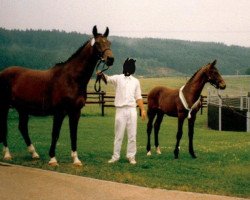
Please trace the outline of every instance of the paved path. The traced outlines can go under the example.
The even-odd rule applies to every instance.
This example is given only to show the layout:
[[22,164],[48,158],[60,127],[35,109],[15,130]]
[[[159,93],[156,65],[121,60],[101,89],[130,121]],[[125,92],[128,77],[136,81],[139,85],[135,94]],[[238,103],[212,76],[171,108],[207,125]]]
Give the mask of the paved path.
[[19,166],[0,163],[0,199],[5,200],[79,200],[151,200],[155,199],[160,200],[240,200],[241,198],[230,197],[204,194],[187,192],[173,191],[158,189],[154,189],[118,183],[71,175],[55,172]]

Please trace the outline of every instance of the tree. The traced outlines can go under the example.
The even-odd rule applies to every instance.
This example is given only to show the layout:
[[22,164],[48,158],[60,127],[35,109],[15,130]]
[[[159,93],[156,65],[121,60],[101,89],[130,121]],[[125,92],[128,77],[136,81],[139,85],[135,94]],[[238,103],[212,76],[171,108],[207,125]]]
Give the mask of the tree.
[[245,75],[250,75],[250,68],[247,68],[245,72],[247,74]]

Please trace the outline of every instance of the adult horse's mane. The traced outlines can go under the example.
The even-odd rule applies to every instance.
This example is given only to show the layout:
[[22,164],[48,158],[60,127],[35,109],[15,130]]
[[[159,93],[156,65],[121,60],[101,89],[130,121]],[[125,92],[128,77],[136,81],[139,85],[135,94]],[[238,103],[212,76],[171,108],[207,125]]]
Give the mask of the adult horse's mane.
[[60,62],[55,64],[55,66],[60,66],[64,65],[69,62],[73,59],[79,55],[77,54],[80,54],[83,48],[86,48],[84,47],[88,44],[89,40],[87,41],[80,47],[79,47],[77,51],[74,52],[76,53],[74,53],[65,61]]

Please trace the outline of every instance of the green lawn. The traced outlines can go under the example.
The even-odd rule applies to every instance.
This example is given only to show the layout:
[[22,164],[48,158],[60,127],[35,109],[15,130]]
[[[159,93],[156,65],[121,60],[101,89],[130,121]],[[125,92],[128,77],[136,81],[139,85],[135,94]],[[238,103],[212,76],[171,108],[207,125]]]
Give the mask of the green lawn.
[[[221,132],[207,129],[207,114],[205,109],[203,115],[198,114],[195,126],[194,147],[198,159],[192,159],[188,152],[188,146],[187,127],[185,122],[183,138],[181,142],[180,157],[178,160],[174,160],[173,152],[175,144],[177,121],[175,118],[165,117],[162,124],[159,137],[162,155],[157,155],[154,151],[151,157],[146,157],[146,125],[147,121],[138,120],[138,124],[137,145],[138,149],[137,158],[138,164],[134,166],[130,165],[125,158],[126,144],[127,138],[124,138],[121,159],[118,163],[108,165],[107,161],[111,158],[113,147],[113,138],[114,108],[105,108],[105,117],[101,117],[100,112],[100,107],[97,105],[87,105],[83,110],[79,125],[78,136],[78,151],[79,157],[84,163],[83,167],[73,167],[70,155],[70,146],[68,122],[67,117],[64,122],[56,150],[59,167],[52,167],[48,166],[49,157],[48,154],[51,138],[52,117],[31,117],[29,125],[30,135],[33,142],[41,158],[38,160],[33,161],[30,156],[18,130],[18,119],[15,110],[10,110],[8,125],[9,131],[9,147],[14,159],[10,163],[51,170],[83,176],[155,188],[160,188],[196,192],[224,195],[243,197],[250,197],[250,134],[242,132]],[[162,78],[158,79],[141,79],[143,93],[146,93],[153,87],[157,85],[167,85],[173,87],[178,87],[186,82],[186,78]],[[239,80],[231,79],[227,80],[228,88],[236,88],[233,90],[239,90],[237,84],[245,84],[249,86],[250,84],[249,79]],[[113,93],[112,87],[102,85],[104,90]],[[93,87],[93,80],[88,87],[90,92]],[[152,134],[152,144],[154,143]]]
[[113,144],[113,136],[114,108],[107,108],[105,117],[100,117],[100,110],[98,106],[87,106],[80,120],[78,136],[78,150],[79,158],[84,162],[84,166],[81,168],[72,167],[70,155],[70,143],[67,117],[64,123],[59,140],[57,144],[57,156],[60,166],[55,168],[48,166],[49,157],[48,153],[51,137],[52,117],[31,117],[29,125],[30,133],[32,140],[40,155],[40,160],[33,161],[27,152],[26,147],[17,129],[17,115],[15,111],[11,110],[9,120],[9,146],[14,158],[10,163],[51,170],[83,176],[155,188],[161,188],[214,194],[245,197],[250,197],[250,172],[249,168],[250,160],[249,156],[250,144],[250,134],[238,132],[220,132],[212,130],[208,130],[206,126],[206,112],[202,115],[198,114],[195,132],[194,145],[198,159],[192,159],[188,152],[188,147],[187,126],[184,127],[184,134],[181,143],[180,157],[177,161],[173,157],[173,151],[175,143],[176,127],[177,122],[175,118],[164,117],[159,138],[162,151],[162,155],[156,155],[154,151],[151,157],[146,157],[146,121],[138,120],[138,134],[137,141],[138,151],[137,158],[138,164],[132,167],[127,161],[125,157],[126,143],[127,138],[124,138],[121,160],[115,164],[106,163],[112,154]]

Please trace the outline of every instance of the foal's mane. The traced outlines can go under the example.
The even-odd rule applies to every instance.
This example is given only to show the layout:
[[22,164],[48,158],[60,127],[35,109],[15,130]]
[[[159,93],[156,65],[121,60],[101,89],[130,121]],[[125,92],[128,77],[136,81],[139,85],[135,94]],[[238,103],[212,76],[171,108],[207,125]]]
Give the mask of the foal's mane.
[[79,53],[80,55],[80,51],[81,52],[83,48],[86,48],[84,47],[88,44],[89,40],[85,42],[82,46],[78,48],[78,50],[69,57],[66,61],[57,63],[56,62],[55,66],[61,66],[67,63],[68,62],[69,62],[73,59],[78,56]]
[[188,81],[187,84],[191,82],[197,74],[199,72],[202,70],[206,70],[205,69],[207,65],[203,66],[196,71]]

